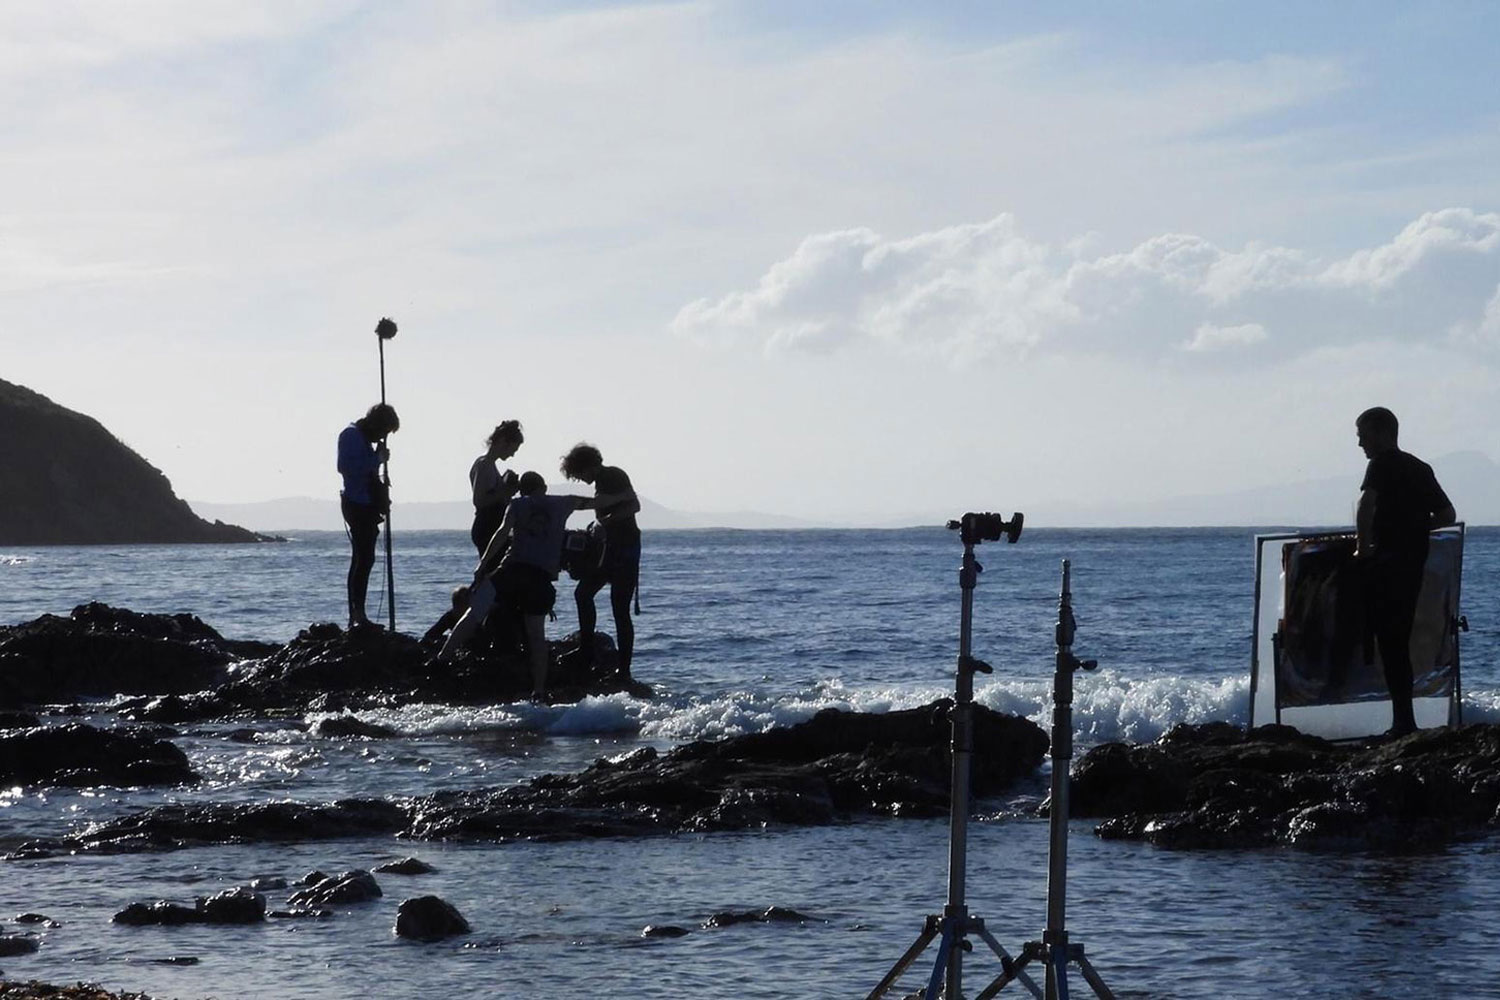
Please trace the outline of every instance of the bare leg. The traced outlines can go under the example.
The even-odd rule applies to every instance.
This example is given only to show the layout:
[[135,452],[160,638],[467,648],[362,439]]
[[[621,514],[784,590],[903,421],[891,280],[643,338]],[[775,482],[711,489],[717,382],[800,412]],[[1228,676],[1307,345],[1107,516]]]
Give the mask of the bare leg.
[[533,684],[533,698],[545,698],[548,661],[548,649],[545,638],[544,615],[524,615],[524,626],[528,655],[531,665]]

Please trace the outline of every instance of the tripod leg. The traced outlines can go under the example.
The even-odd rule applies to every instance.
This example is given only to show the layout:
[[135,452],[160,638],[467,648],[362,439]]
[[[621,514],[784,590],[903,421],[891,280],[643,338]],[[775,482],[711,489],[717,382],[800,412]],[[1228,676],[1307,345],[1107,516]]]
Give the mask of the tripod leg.
[[1083,976],[1100,1000],[1115,1000],[1114,995],[1090,963],[1083,955],[1079,954],[1074,957]]
[[1013,978],[1017,980],[1038,1000],[1042,1000],[1043,996],[1042,990],[1029,975],[1019,969],[1016,961],[986,928],[981,927],[977,933],[1001,960],[1003,968],[1015,970]]
[[928,926],[906,952],[900,958],[865,1000],[878,1000],[900,977],[927,946],[936,935],[937,931],[935,926]]
[[942,994],[943,983],[948,973],[950,951],[954,944],[954,940],[951,924],[945,922],[932,975],[927,988],[924,992],[924,1000],[937,1000]]
[[[1024,967],[1031,961],[1033,956],[1028,952],[1023,952],[1022,956],[1014,961],[1007,969],[976,996],[974,1000],[990,1000],[994,997],[1007,985],[1014,980],[1022,978],[1024,974]],[[1026,977],[1029,987],[1035,996],[1040,996],[1035,982]]]

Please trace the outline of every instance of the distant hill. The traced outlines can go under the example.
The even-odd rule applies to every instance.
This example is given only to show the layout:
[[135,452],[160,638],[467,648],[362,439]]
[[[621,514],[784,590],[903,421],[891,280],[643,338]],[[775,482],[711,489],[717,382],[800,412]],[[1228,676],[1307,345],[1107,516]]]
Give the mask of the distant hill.
[[[192,508],[202,516],[231,520],[260,531],[315,530],[344,530],[336,493],[328,499],[297,497],[250,503],[219,503],[191,501]],[[644,529],[663,530],[721,527],[748,529],[788,529],[814,527],[814,522],[757,512],[689,513],[674,510],[643,498],[638,521]],[[402,502],[397,495],[392,514],[394,530],[467,530],[472,523],[473,509],[467,501],[428,502]],[[577,490],[587,494],[589,487],[580,485]],[[587,513],[576,515],[586,523]],[[569,492],[567,488],[559,487],[556,492]]]
[[27,388],[0,379],[0,544],[13,545],[253,542],[261,537],[235,525],[206,521],[195,514],[186,502],[176,497],[166,476],[109,433],[97,420],[61,406]]

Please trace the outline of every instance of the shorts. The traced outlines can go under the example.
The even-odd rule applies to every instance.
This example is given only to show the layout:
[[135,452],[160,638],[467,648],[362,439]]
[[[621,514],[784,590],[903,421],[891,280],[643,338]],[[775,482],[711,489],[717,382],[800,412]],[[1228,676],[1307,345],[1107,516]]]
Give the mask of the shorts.
[[517,563],[510,563],[501,566],[493,578],[498,606],[518,608],[525,615],[545,616],[552,611],[556,596],[555,587],[545,571],[533,566]]

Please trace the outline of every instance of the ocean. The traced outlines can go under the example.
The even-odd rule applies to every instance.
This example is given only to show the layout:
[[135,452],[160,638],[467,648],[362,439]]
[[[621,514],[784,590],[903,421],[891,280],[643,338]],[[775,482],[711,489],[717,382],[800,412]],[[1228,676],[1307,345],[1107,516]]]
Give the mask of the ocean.
[[[697,997],[864,997],[946,901],[947,821],[888,819],[817,828],[583,842],[458,845],[380,839],[203,848],[167,853],[0,863],[0,921],[33,911],[55,919],[38,953],[0,959],[6,979],[84,980],[169,998],[346,998],[511,995]],[[958,637],[960,545],[955,532],[935,527],[885,531],[658,531],[645,536],[635,670],[656,696],[591,698],[577,705],[416,706],[364,715],[401,733],[388,740],[317,738],[302,728],[263,722],[253,743],[228,737],[247,722],[184,725],[175,739],[205,780],[177,789],[0,789],[0,848],[164,802],[324,800],[506,785],[650,745],[660,748],[796,723],[827,707],[888,712],[951,694]],[[1500,997],[1500,839],[1481,839],[1411,855],[1319,854],[1292,849],[1178,852],[1093,837],[1090,821],[1072,823],[1068,928],[1119,997]],[[1077,655],[1099,659],[1099,671],[1077,675],[1074,715],[1079,751],[1106,740],[1151,741],[1176,723],[1247,719],[1256,529],[1028,530],[1018,544],[984,543],[974,605],[973,651],[995,670],[976,679],[976,702],[1048,725],[1060,560],[1071,559]],[[230,638],[286,642],[311,621],[341,621],[348,546],[342,533],[292,531],[284,545],[0,548],[0,623],[13,624],[96,600],[144,612],[192,612]],[[366,868],[410,854],[437,866],[428,876],[379,876],[386,896],[320,921],[276,921],[249,927],[120,927],[109,918],[132,901],[185,903],[258,876]],[[1038,937],[1045,920],[1047,825],[1032,812],[1046,793],[1046,769],[999,801],[982,801],[969,840],[968,904],[1007,948]],[[1500,721],[1500,629],[1488,614],[1500,597],[1500,528],[1468,531],[1462,608],[1472,628],[1462,636],[1464,721]],[[466,532],[399,532],[394,540],[398,628],[420,635],[473,568]],[[445,897],[469,919],[474,933],[437,944],[411,944],[391,934],[399,900],[428,892]],[[809,921],[703,928],[711,913],[795,908]],[[1000,970],[982,945],[965,963],[972,992]],[[564,581],[551,637],[572,632],[577,619]],[[692,929],[680,939],[642,938],[649,923]],[[385,620],[377,568],[370,617]],[[600,599],[600,629],[612,632],[607,601]]]

